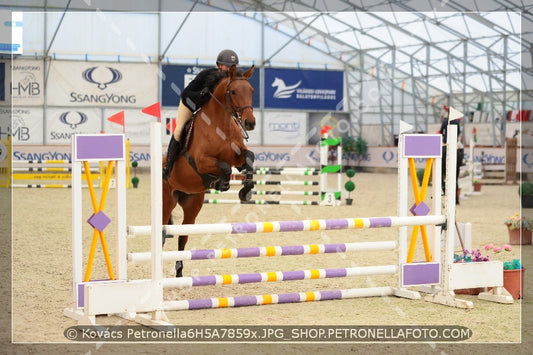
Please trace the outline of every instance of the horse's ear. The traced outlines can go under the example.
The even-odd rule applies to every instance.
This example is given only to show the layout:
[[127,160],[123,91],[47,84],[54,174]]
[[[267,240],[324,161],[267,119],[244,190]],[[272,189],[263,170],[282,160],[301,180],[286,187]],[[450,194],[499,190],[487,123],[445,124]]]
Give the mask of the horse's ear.
[[243,78],[244,77],[247,79],[251,77],[253,73],[255,65],[253,65],[243,74]]

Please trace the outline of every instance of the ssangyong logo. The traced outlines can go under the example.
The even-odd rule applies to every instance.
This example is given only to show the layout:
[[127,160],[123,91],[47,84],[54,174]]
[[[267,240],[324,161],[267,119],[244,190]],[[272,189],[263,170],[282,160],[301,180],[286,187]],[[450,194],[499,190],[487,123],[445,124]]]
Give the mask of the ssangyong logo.
[[284,80],[277,77],[276,77],[272,84],[272,87],[277,87],[277,88],[273,95],[275,99],[276,98],[282,99],[283,98],[290,98],[291,96],[295,91],[297,87],[301,84],[301,80],[296,83],[296,84],[288,86],[285,84]]
[[[97,88],[101,90],[99,93],[95,93],[94,90],[85,90],[81,92],[73,91],[70,92],[70,102],[76,104],[89,104],[106,105],[111,104],[115,105],[132,104],[136,104],[136,96],[133,94],[126,94],[122,93],[118,94],[110,91],[109,86],[122,80],[123,75],[119,70],[109,67],[102,67],[94,66],[83,71],[82,76],[84,80],[92,84],[95,84]],[[122,88],[122,92],[127,91],[126,89]]]
[[91,83],[96,84],[98,88],[102,90],[106,89],[108,85],[118,82],[122,79],[122,75],[120,71],[114,68],[108,67],[104,67],[109,70],[109,74],[106,70],[101,69],[97,70],[99,67],[97,66],[86,69],[82,74],[83,79]]
[[69,125],[71,129],[76,129],[78,125],[80,125],[86,122],[88,118],[87,115],[82,112],[76,111],[68,111],[63,113],[59,116],[60,123],[61,122],[64,124]]

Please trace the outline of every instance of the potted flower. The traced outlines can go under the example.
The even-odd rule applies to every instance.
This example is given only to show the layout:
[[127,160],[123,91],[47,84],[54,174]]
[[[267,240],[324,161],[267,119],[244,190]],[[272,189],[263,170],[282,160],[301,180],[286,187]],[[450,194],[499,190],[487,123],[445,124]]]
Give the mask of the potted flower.
[[351,192],[355,189],[355,183],[350,179],[355,175],[355,171],[352,169],[348,169],[346,172],[347,177],[348,175],[349,181],[346,182],[344,186],[346,190],[348,193],[348,197],[346,200],[346,204],[348,205],[352,205],[353,201],[352,197],[351,199],[350,196]]
[[481,187],[482,185],[481,181],[477,179],[474,179],[473,183],[474,191],[475,192],[479,192],[481,191]]
[[532,236],[533,220],[529,219],[525,217],[520,218],[519,212],[514,214],[503,223],[508,226],[509,240],[510,244],[515,245],[524,245],[531,244]]
[[[477,295],[485,291],[486,288],[495,286],[502,282],[503,276],[503,264],[499,261],[490,261],[488,255],[481,254],[481,249],[475,250],[464,250],[460,253],[453,256],[453,264],[451,273],[456,275],[457,279],[453,286],[455,294],[472,295]],[[491,278],[480,281],[478,276],[480,274],[491,275]]]
[[[454,254],[454,267],[456,268],[464,265],[464,267],[460,273],[462,274],[469,271],[473,279],[470,279],[471,283],[475,283],[476,274],[494,275],[496,280],[499,274],[500,280],[503,280],[503,287],[516,299],[511,291],[512,290],[516,291],[515,294],[519,292],[511,283],[507,285],[505,281],[506,277],[506,270],[516,267],[517,259],[512,262],[491,261],[489,255],[483,255],[480,249],[475,250],[464,250],[459,254]],[[455,294],[477,295],[486,290],[484,289],[490,290],[493,285],[485,284],[487,285],[474,285],[477,287],[454,289]],[[500,248],[491,243],[484,247],[485,251],[492,251],[494,255],[497,255],[504,251],[511,252],[513,248],[509,245],[502,245]],[[485,265],[486,269],[483,269],[483,265]],[[472,272],[474,266],[476,270]]]
[[[505,261],[503,264],[503,279],[504,287],[513,297],[515,299],[523,298],[524,280],[524,275],[525,269],[521,263],[520,264],[520,259],[514,259],[511,261]],[[496,247],[492,243],[485,246],[485,250],[492,250],[495,254],[499,254],[503,251],[512,251],[512,247],[508,245],[503,245],[500,247]]]
[[524,208],[533,208],[533,183],[528,181],[526,181],[521,184],[518,189],[518,192],[520,196],[521,200],[521,207]]

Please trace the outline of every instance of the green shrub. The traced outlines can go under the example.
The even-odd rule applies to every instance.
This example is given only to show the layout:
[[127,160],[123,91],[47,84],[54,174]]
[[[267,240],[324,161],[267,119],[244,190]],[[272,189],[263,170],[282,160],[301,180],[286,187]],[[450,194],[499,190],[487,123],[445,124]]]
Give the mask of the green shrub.
[[533,195],[533,183],[531,182],[525,181],[527,182],[522,183],[518,190],[519,195]]

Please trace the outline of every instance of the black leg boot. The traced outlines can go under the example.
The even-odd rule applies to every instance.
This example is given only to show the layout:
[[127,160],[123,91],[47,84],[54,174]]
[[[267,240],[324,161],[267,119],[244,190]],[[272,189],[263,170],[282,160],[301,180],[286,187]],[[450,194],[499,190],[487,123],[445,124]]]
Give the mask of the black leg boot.
[[175,161],[179,155],[180,151],[180,142],[175,140],[173,135],[168,145],[168,149],[166,159],[165,166],[163,169],[163,179],[167,181],[170,176],[170,175],[173,165]]

